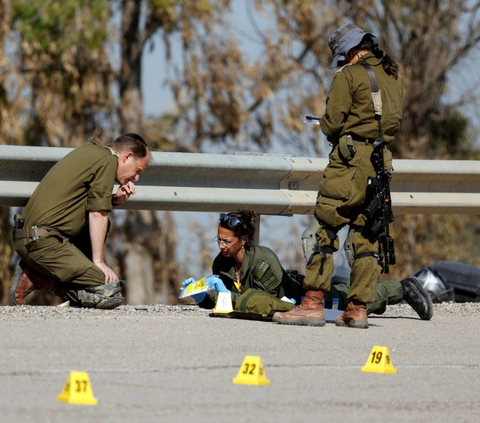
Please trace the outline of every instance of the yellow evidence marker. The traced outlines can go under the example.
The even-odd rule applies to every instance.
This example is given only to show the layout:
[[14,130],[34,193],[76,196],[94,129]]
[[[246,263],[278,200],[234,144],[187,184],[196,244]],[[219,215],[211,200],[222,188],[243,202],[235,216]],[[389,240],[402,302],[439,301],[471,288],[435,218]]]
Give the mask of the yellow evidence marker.
[[360,368],[364,372],[387,373],[397,373],[397,370],[393,366],[387,347],[379,346],[374,346],[364,367]]
[[256,356],[246,356],[238,373],[237,377],[233,379],[233,383],[237,384],[258,385],[269,385],[270,381],[266,377],[260,357]]
[[57,396],[57,400],[60,401],[77,404],[93,405],[97,405],[97,399],[93,395],[89,379],[88,372],[71,371],[69,377],[61,394]]
[[233,308],[232,304],[231,293],[229,292],[219,292],[217,298],[216,306],[213,310],[214,313],[228,313],[233,312]]

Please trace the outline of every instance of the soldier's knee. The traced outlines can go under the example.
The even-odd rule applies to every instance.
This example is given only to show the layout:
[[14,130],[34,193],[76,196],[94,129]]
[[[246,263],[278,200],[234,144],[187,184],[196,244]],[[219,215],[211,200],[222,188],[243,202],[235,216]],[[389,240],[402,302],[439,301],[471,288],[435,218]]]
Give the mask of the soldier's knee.
[[[346,259],[350,267],[353,268],[355,261],[361,259],[369,257],[374,257],[377,261],[379,260],[378,247],[376,241],[372,242],[364,235],[364,227],[356,226],[351,225],[347,237],[344,243],[344,248]],[[356,252],[361,251],[363,252]]]
[[302,246],[304,257],[307,261],[312,254],[314,250],[316,244],[318,243],[316,234],[319,227],[319,224],[316,219],[312,219],[308,227],[304,231],[301,236],[302,242]]
[[302,244],[304,255],[307,261],[307,266],[311,263],[315,255],[320,254],[324,257],[328,254],[332,254],[339,249],[337,245],[338,241],[337,235],[338,229],[330,225],[317,218],[309,226],[302,234]]

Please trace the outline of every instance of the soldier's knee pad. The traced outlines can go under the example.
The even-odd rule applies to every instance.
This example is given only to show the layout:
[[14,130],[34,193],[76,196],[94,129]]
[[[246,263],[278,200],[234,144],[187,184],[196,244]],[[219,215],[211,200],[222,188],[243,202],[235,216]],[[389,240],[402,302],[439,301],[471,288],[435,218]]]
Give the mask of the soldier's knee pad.
[[121,293],[121,287],[126,286],[126,282],[121,280],[108,284],[87,288],[78,292],[78,298],[82,306],[91,308],[104,309],[112,309],[117,307],[122,304],[125,299]]
[[368,251],[361,253],[357,254],[355,250],[354,243],[354,238],[355,232],[362,232],[365,227],[351,226],[348,233],[347,237],[344,243],[344,248],[346,259],[351,269],[352,268],[356,260],[367,257],[375,257],[378,261],[379,257],[378,252],[374,251]]
[[314,255],[322,253],[324,257],[328,254],[332,254],[336,250],[330,246],[320,246],[317,233],[321,226],[326,232],[328,237],[332,240],[336,238],[338,229],[335,228],[316,218],[312,221],[308,227],[302,234],[302,245],[304,256],[307,261],[307,266],[312,262]]
[[304,256],[307,261],[312,254],[314,250],[315,246],[318,242],[317,240],[316,233],[320,225],[319,224],[316,219],[312,219],[312,220],[308,227],[304,231],[301,236],[302,242],[302,247]]

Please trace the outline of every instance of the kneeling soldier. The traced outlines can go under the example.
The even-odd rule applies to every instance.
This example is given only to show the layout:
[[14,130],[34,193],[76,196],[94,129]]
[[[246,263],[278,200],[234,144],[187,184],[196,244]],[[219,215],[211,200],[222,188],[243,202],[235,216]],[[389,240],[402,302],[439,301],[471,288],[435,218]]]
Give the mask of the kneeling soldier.
[[[22,215],[15,218],[14,248],[21,258],[10,292],[11,301],[15,305],[25,305],[25,296],[37,289],[47,289],[74,305],[101,308],[115,308],[125,300],[120,291],[125,284],[104,261],[104,244],[109,223],[108,214],[114,206],[123,203],[136,192],[134,184],[148,165],[150,158],[146,142],[138,134],[124,134],[105,148],[98,137],[71,152],[52,167],[40,183],[29,200]],[[116,193],[112,195],[115,180],[120,186]]]

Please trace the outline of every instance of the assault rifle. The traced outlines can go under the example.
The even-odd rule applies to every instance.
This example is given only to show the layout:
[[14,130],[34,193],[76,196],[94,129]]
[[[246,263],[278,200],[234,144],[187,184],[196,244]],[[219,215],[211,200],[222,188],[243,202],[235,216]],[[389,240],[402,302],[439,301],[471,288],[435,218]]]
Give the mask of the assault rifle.
[[378,138],[373,144],[373,152],[371,158],[373,166],[376,172],[376,177],[368,177],[368,185],[372,194],[372,198],[365,210],[368,221],[375,222],[369,229],[369,233],[373,236],[377,237],[379,242],[379,256],[378,260],[385,274],[389,274],[389,266],[395,264],[396,260],[394,246],[394,242],[390,235],[389,228],[389,224],[394,221],[394,216],[392,211],[392,207],[390,191],[390,178],[388,170],[384,167],[384,147],[385,143],[383,138]]
[[390,235],[389,228],[389,224],[393,222],[394,218],[392,207],[390,191],[390,175],[384,164],[384,154],[385,142],[383,136],[381,121],[382,111],[382,104],[381,93],[373,69],[367,64],[362,64],[368,75],[371,87],[375,119],[378,123],[379,131],[379,136],[373,144],[373,150],[371,158],[372,164],[376,173],[376,177],[369,177],[368,180],[369,191],[373,196],[365,211],[368,221],[373,223],[368,232],[379,240],[379,254],[378,261],[382,268],[382,272],[389,274],[389,265],[394,265],[396,262],[394,246],[394,242]]

